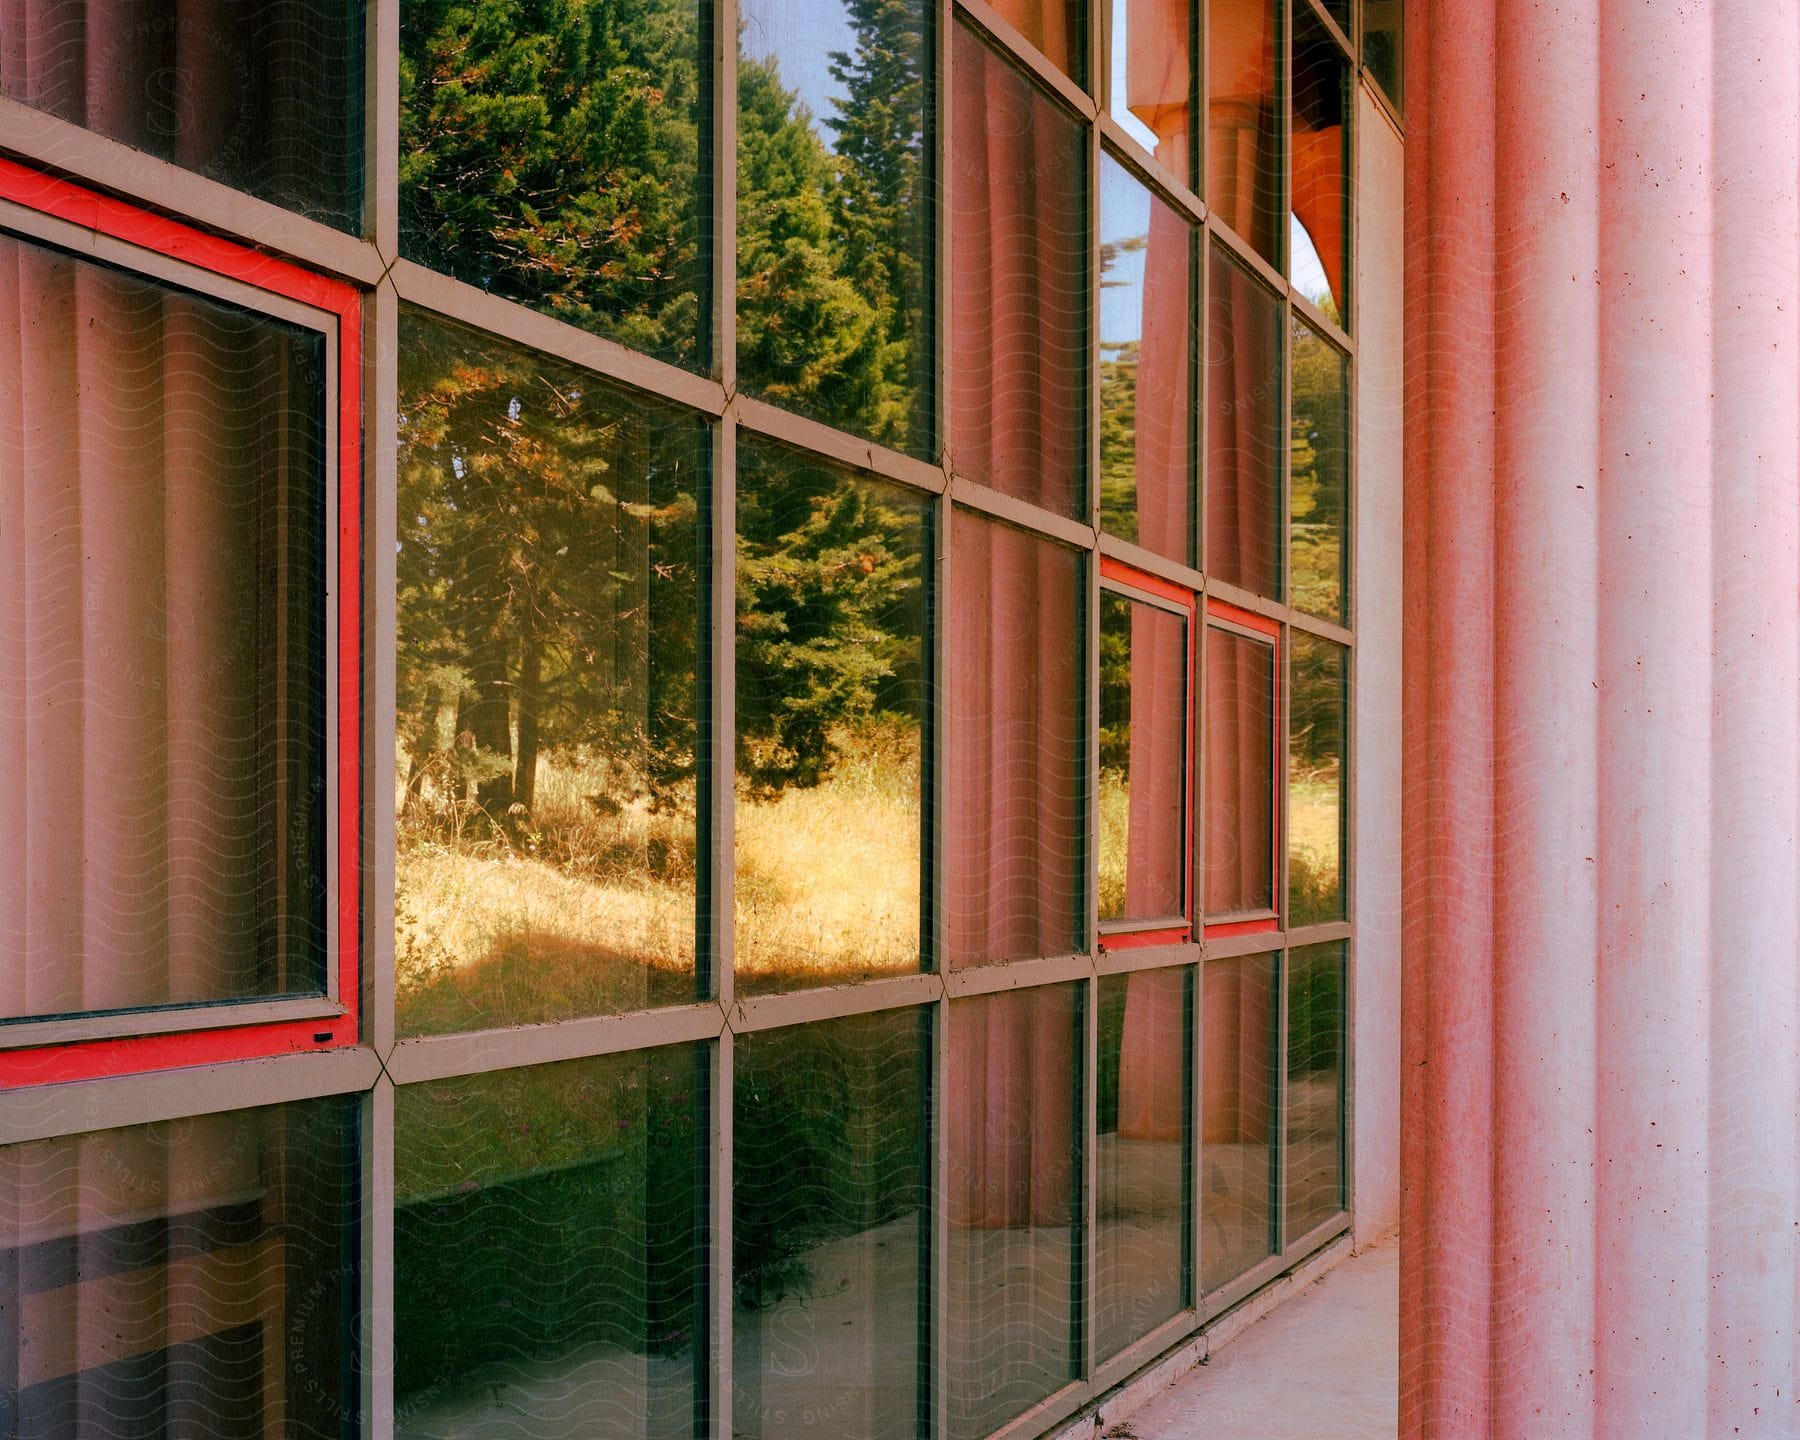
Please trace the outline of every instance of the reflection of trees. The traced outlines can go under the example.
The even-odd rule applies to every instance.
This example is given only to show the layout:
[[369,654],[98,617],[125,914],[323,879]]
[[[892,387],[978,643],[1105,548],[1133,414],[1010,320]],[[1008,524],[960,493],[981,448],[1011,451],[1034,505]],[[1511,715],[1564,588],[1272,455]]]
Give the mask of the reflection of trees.
[[[1099,488],[1103,523],[1108,532],[1128,541],[1138,540],[1137,409],[1140,341],[1102,342],[1099,366],[1100,390]],[[1104,289],[1122,287],[1132,282],[1108,278],[1122,255],[1143,253],[1148,246],[1148,234],[1101,244],[1099,258],[1100,288]]]
[[737,686],[738,773],[758,793],[821,783],[836,763],[839,727],[882,711],[899,714],[916,726],[922,705],[924,503],[878,482],[860,480],[769,443],[740,445]]
[[1339,618],[1343,599],[1344,532],[1347,491],[1347,391],[1344,361],[1339,352],[1304,325],[1295,324],[1292,358],[1292,398],[1290,450],[1293,599],[1297,607],[1334,619]]
[[[401,379],[398,707],[416,778],[429,757],[454,768],[490,815],[533,804],[538,753],[555,746],[587,746],[610,761],[616,784],[662,797],[693,772],[695,713],[698,424],[624,400],[569,370],[422,318],[408,326]],[[446,747],[438,719],[453,704],[454,736]]]
[[695,363],[701,315],[703,187],[701,183],[697,20],[693,0],[410,0],[402,9],[400,185],[405,250],[421,262],[678,362]]
[[[700,427],[519,349],[421,319],[408,325],[401,372],[399,712],[414,785],[428,765],[491,816],[533,808],[538,757],[560,749],[605,762],[605,806],[641,795],[665,805],[694,773]],[[700,7],[691,0],[408,0],[402,15],[401,223],[408,256],[676,363],[705,364],[704,213]],[[739,362],[747,387],[848,430],[919,449],[927,437],[925,324],[924,25],[918,0],[846,0],[855,46],[830,62],[846,97],[828,121],[835,154],[770,61],[739,66]],[[790,463],[746,471],[740,517],[747,694],[742,749],[755,785],[815,784],[831,770],[834,726],[877,709],[897,708],[916,671],[920,550],[885,538],[905,524],[874,492]]]
[[924,340],[925,251],[930,237],[928,196],[924,193],[925,33],[919,0],[844,0],[856,46],[831,57],[831,74],[847,93],[825,125],[836,137],[835,151],[827,148],[804,105],[782,84],[775,59],[739,59],[738,324],[740,373],[746,387],[829,423],[902,448],[927,448],[929,358]]

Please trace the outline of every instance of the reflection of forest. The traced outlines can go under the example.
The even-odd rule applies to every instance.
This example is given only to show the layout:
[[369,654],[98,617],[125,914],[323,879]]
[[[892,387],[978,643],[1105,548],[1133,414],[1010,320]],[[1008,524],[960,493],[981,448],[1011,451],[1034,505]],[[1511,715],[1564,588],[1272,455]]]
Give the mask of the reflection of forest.
[[[403,1029],[438,1030],[535,1021],[676,1001],[692,996],[701,613],[707,449],[699,422],[572,367],[409,310],[402,325],[399,592],[398,956]],[[421,262],[679,363],[701,364],[699,6],[679,0],[419,1],[403,15],[404,247]],[[775,449],[743,446],[739,462],[740,942],[747,971],[847,978],[917,965],[922,509]],[[920,191],[925,118],[922,7],[899,0],[844,0],[853,45],[827,62],[842,102],[817,126],[770,58],[740,64],[739,360],[745,386],[846,429],[905,446],[922,434],[924,376],[916,369],[929,210]]]

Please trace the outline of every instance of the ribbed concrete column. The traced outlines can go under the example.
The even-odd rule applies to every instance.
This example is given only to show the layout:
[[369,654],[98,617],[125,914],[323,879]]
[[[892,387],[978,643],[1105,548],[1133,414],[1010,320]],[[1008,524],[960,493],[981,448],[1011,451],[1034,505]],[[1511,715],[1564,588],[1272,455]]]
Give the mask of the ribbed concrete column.
[[1408,10],[1408,340],[1405,1035],[1401,1430],[1408,1440],[1800,1436],[1795,1327],[1800,1261],[1800,437],[1800,0],[1426,0]]

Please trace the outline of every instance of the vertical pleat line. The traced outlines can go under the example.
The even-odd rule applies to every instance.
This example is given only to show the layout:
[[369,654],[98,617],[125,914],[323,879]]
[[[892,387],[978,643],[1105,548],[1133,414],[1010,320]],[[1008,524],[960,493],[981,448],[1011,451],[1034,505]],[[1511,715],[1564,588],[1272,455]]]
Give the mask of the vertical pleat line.
[[263,464],[257,431],[282,392],[267,382],[268,356],[243,321],[180,295],[164,298],[163,472],[169,477],[163,513],[163,545],[169,560],[163,582],[170,683],[164,700],[168,753],[167,803],[170,999],[189,1000],[256,993],[257,786],[258,648],[246,619],[256,610],[255,534],[259,489],[283,471]]
[[1408,376],[1412,414],[1406,468],[1407,546],[1404,723],[1414,778],[1402,796],[1409,884],[1401,966],[1410,996],[1404,1056],[1411,1124],[1403,1132],[1403,1226],[1415,1239],[1403,1248],[1401,1414],[1407,1440],[1446,1440],[1489,1433],[1492,1278],[1492,778],[1494,751],[1494,531],[1493,216],[1495,88],[1493,12],[1486,5],[1454,7],[1454,24],[1427,24],[1409,52],[1409,69],[1427,94],[1428,120],[1408,130],[1425,141],[1410,178],[1426,197],[1425,224],[1409,232],[1409,312],[1429,319],[1412,361],[1423,365],[1422,389]]
[[1796,1276],[1800,1274],[1796,1137],[1800,1130],[1800,1066],[1796,1062],[1797,971],[1800,967],[1800,876],[1795,849],[1800,787],[1800,349],[1800,7],[1792,0],[1720,5],[1714,23],[1713,56],[1721,88],[1712,109],[1715,213],[1713,217],[1712,686],[1714,697],[1711,898],[1711,1041],[1708,1178],[1707,1434],[1765,1440],[1800,1433],[1793,1390]]
[[1599,908],[1596,1151],[1598,1157],[1595,1332],[1599,1438],[1705,1434],[1707,1363],[1696,1336],[1706,1309],[1711,826],[1711,210],[1712,8],[1675,0],[1603,0],[1600,9],[1601,145],[1600,588]]
[[81,846],[83,870],[83,1008],[98,1010],[161,1003],[169,997],[167,938],[166,669],[167,620],[163,599],[162,351],[160,297],[102,269],[83,267],[76,276],[75,370],[79,377],[80,562],[72,567],[80,578],[83,689]]
[[83,1008],[86,937],[83,904],[82,814],[85,777],[84,717],[89,702],[84,681],[81,590],[83,557],[74,268],[66,258],[24,244],[16,250],[21,313],[19,379],[21,390],[23,489],[23,753],[25,888],[25,1014],[59,1014]]
[[1586,1440],[1593,1428],[1595,1205],[1594,1132],[1598,846],[1598,350],[1598,0],[1566,0],[1556,6],[1500,7],[1497,29],[1496,266],[1496,711],[1495,766],[1493,1435],[1508,1440]]
[[0,1017],[27,1014],[31,953],[28,913],[28,774],[26,744],[28,679],[26,634],[27,570],[24,533],[27,478],[22,368],[25,358],[22,328],[21,245],[11,238],[0,240]]

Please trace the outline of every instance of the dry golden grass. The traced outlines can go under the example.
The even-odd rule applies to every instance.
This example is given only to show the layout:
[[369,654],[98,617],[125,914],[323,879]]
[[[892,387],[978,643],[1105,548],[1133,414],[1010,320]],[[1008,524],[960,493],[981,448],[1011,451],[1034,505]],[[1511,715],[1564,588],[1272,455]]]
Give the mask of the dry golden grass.
[[[690,807],[659,814],[640,801],[613,808],[603,765],[560,756],[541,762],[534,810],[515,835],[502,836],[456,797],[429,789],[401,809],[396,876],[397,998],[401,1033],[432,1033],[543,1021],[688,1000],[694,994],[694,823]],[[851,745],[825,785],[761,800],[741,795],[737,812],[736,972],[746,989],[767,990],[917,970],[919,964],[921,820],[916,746],[877,733]]]
[[1116,769],[1105,769],[1100,772],[1098,794],[1098,914],[1103,919],[1125,914],[1129,825],[1129,786],[1126,772]]
[[1339,889],[1341,856],[1340,773],[1336,763],[1311,772],[1293,771],[1289,780],[1288,853],[1290,900],[1290,924],[1303,924],[1336,917],[1343,904]]
[[921,821],[916,758],[899,764],[858,757],[841,764],[826,784],[759,802],[740,796],[736,816],[736,972],[740,983],[752,989],[838,981],[918,970],[920,954]]

